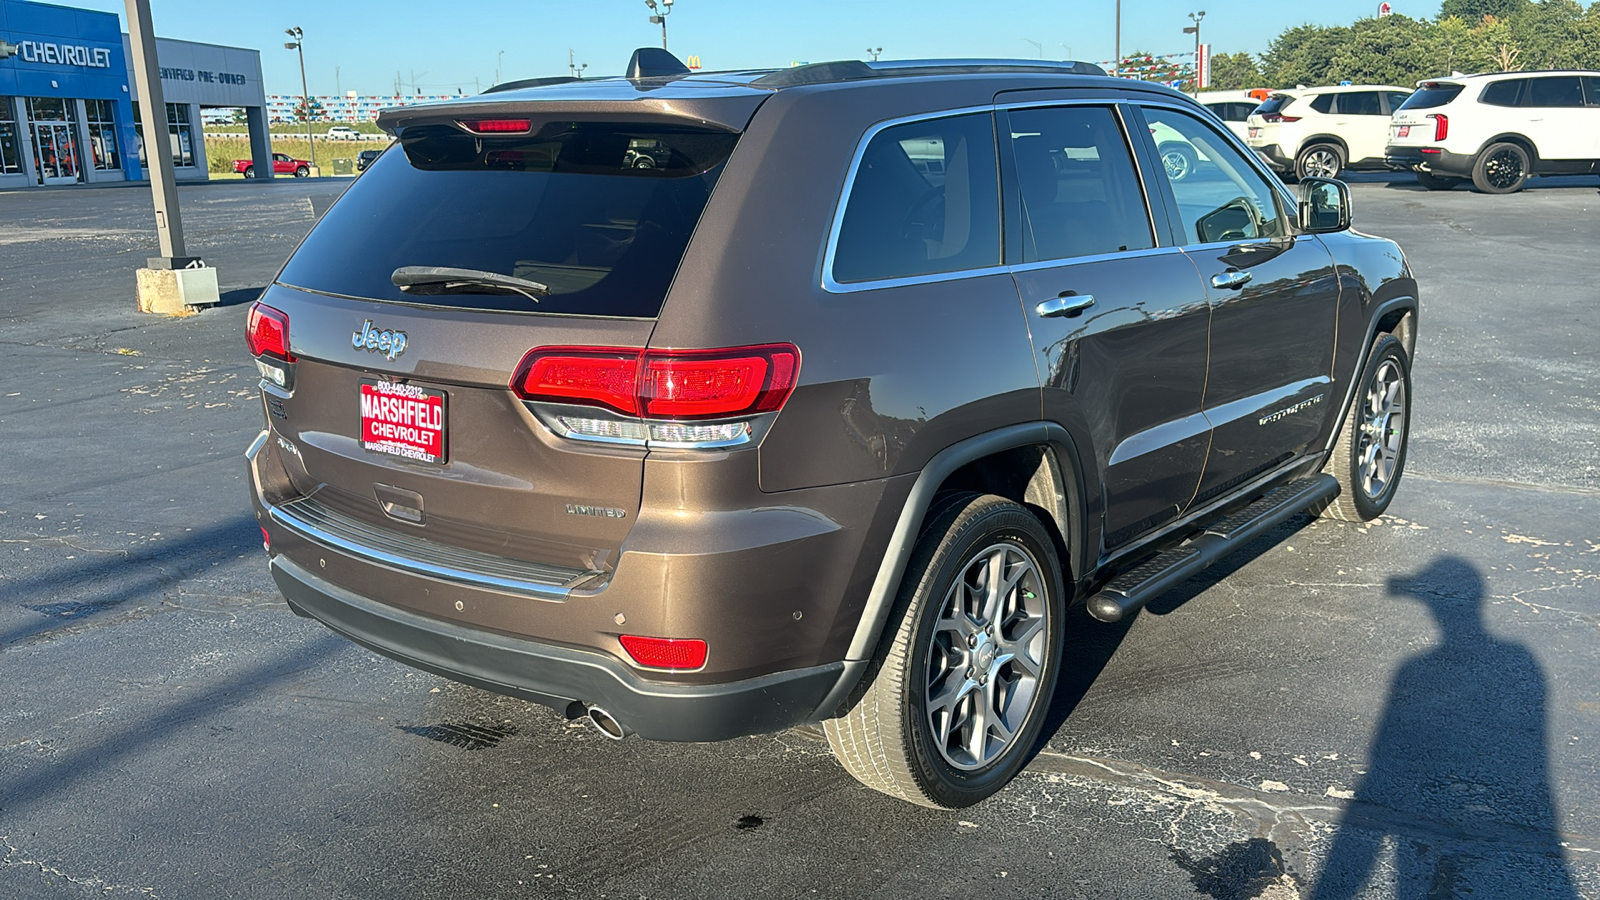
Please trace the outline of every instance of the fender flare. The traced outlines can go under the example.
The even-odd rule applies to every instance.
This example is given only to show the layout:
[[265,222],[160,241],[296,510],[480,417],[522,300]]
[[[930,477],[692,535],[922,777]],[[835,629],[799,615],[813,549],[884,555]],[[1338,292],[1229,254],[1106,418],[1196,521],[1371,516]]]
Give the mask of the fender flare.
[[[1403,311],[1413,318],[1412,329],[1414,339],[1420,305],[1416,297],[1407,295],[1392,298],[1376,306],[1370,314],[1363,346],[1352,372],[1347,391],[1334,427],[1330,432],[1323,454],[1324,466],[1336,446],[1356,393],[1381,321],[1394,311]],[[1414,344],[1405,348],[1408,355],[1414,350]]]
[[949,447],[932,457],[917,477],[902,508],[846,654],[846,663],[869,661],[875,653],[936,489],[954,472],[973,461],[1004,451],[1032,445],[1044,445],[1057,468],[1063,490],[1052,513],[1062,530],[1073,576],[1082,577],[1078,567],[1085,555],[1086,531],[1083,515],[1085,494],[1081,457],[1067,429],[1053,422],[1039,421],[1008,426],[969,438]]

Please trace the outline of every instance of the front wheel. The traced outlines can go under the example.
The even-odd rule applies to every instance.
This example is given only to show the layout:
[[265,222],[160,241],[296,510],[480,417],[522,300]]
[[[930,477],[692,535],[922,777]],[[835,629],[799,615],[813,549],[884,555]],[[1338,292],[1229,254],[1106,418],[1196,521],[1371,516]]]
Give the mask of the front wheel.
[[309,176],[309,168],[305,166],[300,166],[296,168],[294,175],[298,178],[303,178]]
[[1045,719],[1060,665],[1066,591],[1054,543],[1038,517],[1021,505],[998,496],[963,493],[938,497],[910,561],[890,623],[878,653],[846,712],[822,723],[835,756],[851,775],[875,790],[927,807],[958,808],[975,804],[1003,788],[1027,763]]
[[1321,511],[1324,517],[1349,521],[1368,521],[1383,514],[1392,500],[1405,465],[1409,425],[1411,384],[1408,355],[1399,339],[1386,333],[1375,341],[1334,451],[1323,470],[1339,481],[1341,493]]
[[1297,178],[1317,177],[1336,178],[1344,166],[1345,162],[1342,151],[1337,146],[1330,144],[1314,144],[1302,150],[1296,157],[1295,172]]
[[1505,142],[1492,145],[1484,150],[1475,161],[1472,174],[1473,185],[1481,192],[1492,194],[1507,194],[1516,192],[1522,189],[1528,177],[1531,165],[1527,151],[1517,144]]
[[1429,191],[1448,191],[1460,184],[1465,179],[1458,177],[1436,175],[1422,170],[1415,173],[1419,183]]

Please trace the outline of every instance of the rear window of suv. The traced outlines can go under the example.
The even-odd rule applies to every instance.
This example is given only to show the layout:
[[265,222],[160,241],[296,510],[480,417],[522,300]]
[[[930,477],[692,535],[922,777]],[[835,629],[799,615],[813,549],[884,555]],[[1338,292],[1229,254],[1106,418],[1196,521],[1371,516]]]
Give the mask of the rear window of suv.
[[1285,94],[1274,94],[1258,106],[1254,111],[1254,115],[1261,116],[1279,113],[1294,101],[1295,97]]
[[[473,135],[454,125],[420,125],[404,128],[396,148],[380,156],[323,217],[280,274],[280,283],[313,291],[392,302],[484,310],[625,317],[656,317],[712,190],[737,140],[737,134],[646,124],[535,122],[532,134],[497,136]],[[548,286],[549,293],[534,299],[515,292],[404,293],[390,281],[395,269],[412,266],[459,268],[512,276]]]
[[1464,85],[1449,83],[1425,83],[1399,106],[1399,110],[1424,109],[1438,108],[1451,102],[1464,90]]

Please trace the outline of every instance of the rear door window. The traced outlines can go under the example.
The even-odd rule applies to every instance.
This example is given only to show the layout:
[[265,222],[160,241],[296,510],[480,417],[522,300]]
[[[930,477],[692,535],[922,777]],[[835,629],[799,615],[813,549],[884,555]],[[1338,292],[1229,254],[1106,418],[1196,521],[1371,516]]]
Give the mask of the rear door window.
[[955,272],[997,266],[1000,262],[999,194],[992,115],[981,113],[918,121],[885,128],[873,136],[861,156],[850,187],[833,254],[832,277],[838,283],[856,283]]
[[1480,97],[1480,103],[1504,107],[1513,107],[1518,106],[1528,79],[1508,79],[1492,83],[1485,87]]
[[1332,94],[1323,94],[1315,97],[1310,104],[1311,108],[1319,113],[1328,114],[1333,112],[1335,107],[1336,95]]
[[1449,83],[1427,83],[1409,96],[1398,108],[1402,110],[1438,108],[1452,102],[1462,91],[1465,85]]
[[1528,92],[1523,102],[1523,106],[1541,108],[1577,108],[1585,105],[1581,80],[1579,76],[1549,76],[1530,79]]
[[[478,136],[450,124],[405,127],[396,146],[376,159],[317,225],[280,275],[281,283],[315,291],[383,301],[484,310],[649,318],[658,314],[691,235],[738,136],[733,133],[647,124],[534,121],[529,134]],[[511,276],[545,286],[549,293],[535,298],[513,291],[454,286],[446,292],[402,292],[390,279],[398,268],[412,266],[458,268]]]

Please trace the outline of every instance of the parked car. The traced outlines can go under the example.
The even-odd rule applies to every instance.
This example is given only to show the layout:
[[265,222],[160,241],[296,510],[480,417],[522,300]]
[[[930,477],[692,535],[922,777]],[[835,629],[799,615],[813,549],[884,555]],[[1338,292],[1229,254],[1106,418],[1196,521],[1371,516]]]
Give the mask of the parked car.
[[1432,190],[1447,190],[1468,179],[1482,192],[1497,194],[1518,192],[1531,176],[1600,172],[1600,71],[1545,71],[1499,73],[1427,80],[1393,116],[1385,159],[1391,169],[1414,171],[1420,183]]
[[355,166],[357,173],[362,172],[376,160],[383,151],[378,149],[364,149],[359,152],[355,161]]
[[[306,160],[296,159],[282,153],[272,153],[274,175],[292,175],[296,177],[307,177],[310,173],[310,162]],[[255,177],[254,162],[250,159],[236,159],[233,163],[235,171],[241,173],[247,178]]]
[[1291,178],[1312,176],[1335,177],[1344,169],[1365,170],[1385,169],[1384,152],[1387,143],[1389,119],[1411,93],[1410,89],[1390,86],[1350,85],[1275,92],[1248,117],[1247,143],[1261,154],[1275,169]]
[[[819,722],[843,768],[875,790],[930,807],[965,807],[999,790],[1029,759],[1048,717],[1073,604],[1110,623],[1307,508],[1354,521],[1379,516],[1392,500],[1405,463],[1418,286],[1395,243],[1351,230],[1348,188],[1310,176],[1292,193],[1192,98],[1081,63],[858,61],[696,76],[663,50],[639,50],[626,77],[510,90],[380,113],[379,125],[402,136],[323,215],[248,315],[247,341],[260,373],[265,425],[246,453],[251,495],[272,575],[292,609],[371,649],[432,673],[550,706],[615,738],[711,741]],[[1177,181],[1160,164],[1150,128],[1168,129],[1202,152],[1196,169]],[[635,139],[667,150],[639,169]]]
[[1213,91],[1203,92],[1197,97],[1198,101],[1221,120],[1243,141],[1248,137],[1248,118],[1260,104],[1271,96],[1271,91],[1260,88],[1248,90]]
[[357,140],[362,137],[361,133],[352,127],[340,125],[330,127],[325,136],[327,140]]

